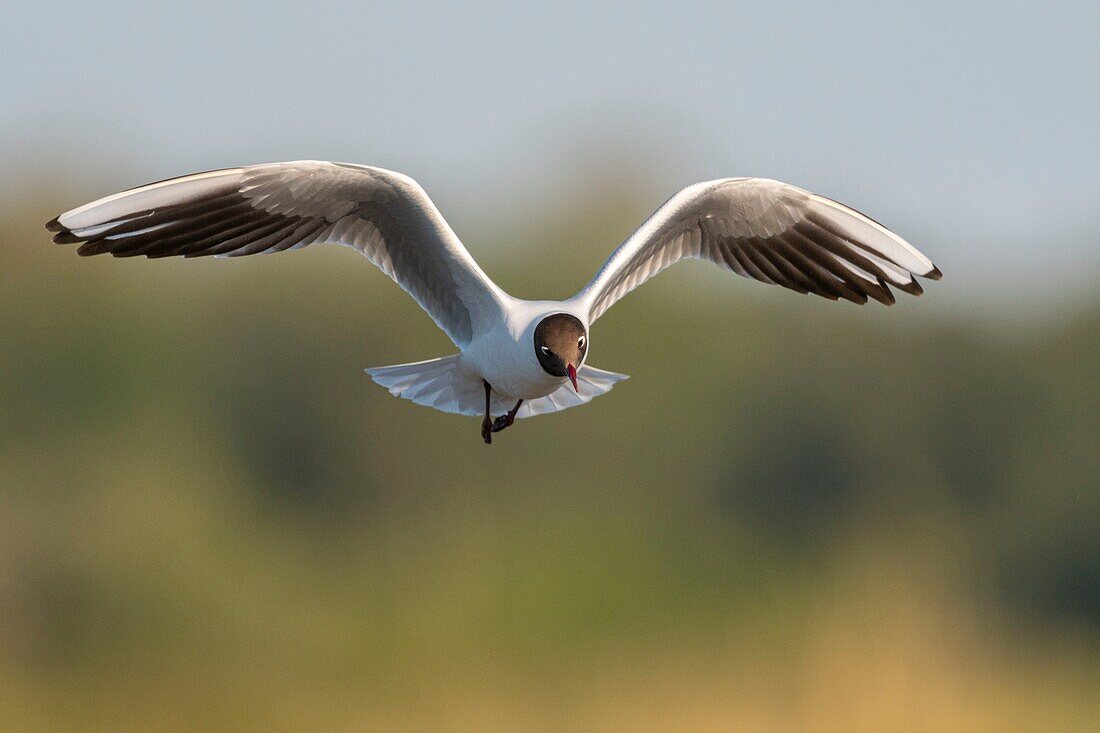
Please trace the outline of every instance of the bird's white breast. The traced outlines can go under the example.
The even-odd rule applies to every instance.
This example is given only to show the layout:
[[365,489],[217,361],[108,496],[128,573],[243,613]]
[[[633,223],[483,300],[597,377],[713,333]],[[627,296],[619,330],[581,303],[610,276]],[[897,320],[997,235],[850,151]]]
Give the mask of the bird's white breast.
[[463,351],[463,359],[468,369],[489,382],[495,392],[517,399],[534,399],[548,395],[559,388],[567,380],[549,374],[540,366],[534,350],[534,329],[543,318],[556,313],[569,313],[580,319],[587,329],[586,315],[564,303],[556,301],[530,301],[510,299],[505,308],[502,320],[475,338]]

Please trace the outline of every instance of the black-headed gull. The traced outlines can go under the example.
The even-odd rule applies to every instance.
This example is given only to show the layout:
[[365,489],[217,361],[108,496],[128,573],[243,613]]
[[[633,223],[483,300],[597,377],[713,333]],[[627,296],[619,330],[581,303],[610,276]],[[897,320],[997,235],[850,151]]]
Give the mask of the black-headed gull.
[[406,290],[460,349],[458,354],[416,363],[366,370],[393,394],[445,412],[483,416],[482,436],[490,444],[492,434],[513,424],[514,419],[566,409],[604,393],[627,376],[587,366],[591,324],[620,298],[665,268],[683,259],[705,259],[743,276],[836,300],[894,302],[890,285],[917,296],[923,291],[914,276],[938,279],[942,274],[927,257],[889,230],[855,210],[791,185],[760,178],[725,178],[691,185],[673,196],[613,253],[593,279],[578,293],[566,301],[526,301],[507,295],[481,270],[423,190],[408,176],[379,168],[318,161],[299,161],[217,170],[170,179],[109,196],[64,213],[47,224],[57,243],[79,243],[79,255],[110,254],[117,257],[234,256],[275,252],[325,242],[352,246]]

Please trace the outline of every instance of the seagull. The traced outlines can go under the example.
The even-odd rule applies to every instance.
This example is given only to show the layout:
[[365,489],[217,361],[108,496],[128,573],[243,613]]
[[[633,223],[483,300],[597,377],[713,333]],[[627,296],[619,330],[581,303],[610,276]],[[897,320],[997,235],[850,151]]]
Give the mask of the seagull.
[[459,349],[457,354],[419,362],[365,370],[392,394],[444,412],[482,417],[481,434],[485,443],[520,418],[559,411],[588,402],[628,377],[587,365],[591,325],[623,296],[671,265],[686,259],[704,259],[741,276],[800,292],[862,304],[870,298],[887,305],[895,303],[891,287],[917,296],[923,292],[916,276],[937,280],[942,272],[921,252],[874,220],[838,202],[785,183],[763,178],[725,178],[689,185],[667,201],[613,252],[589,283],[568,300],[521,300],[506,293],[483,272],[418,183],[404,174],[376,167],[321,161],[297,161],[214,170],[165,180],[111,195],[63,213],[45,225],[59,244],[79,244],[78,255],[110,254],[115,257],[232,257],[303,248],[321,242],[353,247],[409,293]]

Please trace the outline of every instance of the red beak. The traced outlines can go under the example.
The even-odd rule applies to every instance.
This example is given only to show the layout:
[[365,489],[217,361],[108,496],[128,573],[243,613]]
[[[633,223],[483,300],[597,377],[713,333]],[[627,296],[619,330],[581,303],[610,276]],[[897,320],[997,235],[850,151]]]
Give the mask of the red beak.
[[575,367],[571,364],[567,364],[567,369],[568,375],[576,392],[579,394],[579,390],[577,381],[576,376],[576,371]]

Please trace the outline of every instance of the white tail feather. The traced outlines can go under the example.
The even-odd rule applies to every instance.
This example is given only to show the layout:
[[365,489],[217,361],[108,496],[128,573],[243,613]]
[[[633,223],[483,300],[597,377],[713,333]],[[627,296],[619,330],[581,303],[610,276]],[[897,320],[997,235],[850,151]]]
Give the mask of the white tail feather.
[[609,372],[586,365],[577,374],[579,392],[575,391],[570,383],[563,384],[559,389],[547,396],[527,401],[523,404],[517,414],[518,419],[562,410],[589,402],[593,398],[608,392],[617,382],[629,379],[628,375]]

